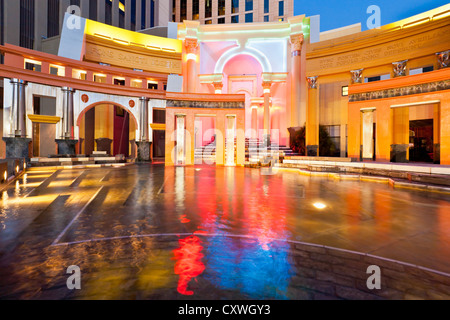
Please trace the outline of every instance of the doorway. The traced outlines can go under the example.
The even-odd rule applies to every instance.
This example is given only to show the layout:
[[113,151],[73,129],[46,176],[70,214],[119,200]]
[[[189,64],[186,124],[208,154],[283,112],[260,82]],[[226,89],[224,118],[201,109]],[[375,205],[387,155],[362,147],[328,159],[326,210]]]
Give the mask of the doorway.
[[415,162],[427,162],[431,163],[434,162],[434,154],[433,150],[434,146],[433,133],[433,119],[426,119],[422,120],[418,120],[410,121],[410,148],[409,153],[410,157],[410,161]]

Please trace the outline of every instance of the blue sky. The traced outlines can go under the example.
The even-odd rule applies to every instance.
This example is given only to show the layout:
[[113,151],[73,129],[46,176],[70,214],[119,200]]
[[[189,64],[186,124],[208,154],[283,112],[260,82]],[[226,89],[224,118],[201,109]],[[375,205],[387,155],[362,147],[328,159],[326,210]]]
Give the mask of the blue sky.
[[385,25],[435,8],[449,3],[449,0],[351,0],[294,0],[294,7],[295,15],[307,14],[306,16],[321,15],[321,32],[361,22],[362,30],[367,30],[366,22],[370,15],[365,12],[370,5],[376,5],[380,7],[381,11],[381,25]]

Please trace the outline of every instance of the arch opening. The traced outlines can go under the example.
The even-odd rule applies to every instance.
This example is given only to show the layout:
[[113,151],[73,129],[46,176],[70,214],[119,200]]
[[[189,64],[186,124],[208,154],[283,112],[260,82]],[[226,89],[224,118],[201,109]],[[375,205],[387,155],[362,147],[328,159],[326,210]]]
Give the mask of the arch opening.
[[79,146],[79,154],[90,155],[97,151],[105,152],[109,155],[114,156],[122,155],[126,158],[136,158],[137,151],[135,142],[136,138],[136,131],[138,128],[138,122],[131,112],[121,105],[113,102],[105,101],[92,104],[84,109],[78,117],[76,124],[78,126],[80,139]]

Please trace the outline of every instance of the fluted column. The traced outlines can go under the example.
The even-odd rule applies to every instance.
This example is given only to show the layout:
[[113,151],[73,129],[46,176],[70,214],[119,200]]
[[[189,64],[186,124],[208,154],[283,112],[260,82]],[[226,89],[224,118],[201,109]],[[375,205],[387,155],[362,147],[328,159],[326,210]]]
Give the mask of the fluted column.
[[63,96],[63,119],[64,117],[63,126],[63,138],[68,139],[73,139],[74,116],[74,96],[73,98],[74,91],[72,88],[64,87],[62,89],[64,95]]
[[195,93],[197,76],[196,68],[197,66],[197,56],[198,40],[193,38],[186,38],[185,41],[187,60],[187,78],[186,91],[189,93]]
[[149,141],[149,131],[148,110],[148,100],[145,96],[140,99],[140,135],[139,140],[142,141]]
[[301,88],[301,59],[302,47],[304,39],[303,34],[294,34],[290,36],[291,50],[291,127],[296,127],[305,125],[301,122],[301,94],[300,96]]
[[77,154],[76,150],[76,146],[79,141],[74,139],[74,89],[67,87],[62,87],[63,95],[63,112],[62,131],[62,135],[61,139],[57,139],[55,140],[58,146],[58,155],[67,155],[74,156]]
[[26,115],[25,92],[25,88],[27,84],[25,81],[18,79],[11,79],[10,82],[13,88],[12,91],[12,98],[11,121],[11,136],[20,137],[26,137]]
[[6,158],[25,158],[28,162],[29,158],[29,144],[32,140],[26,137],[26,113],[25,94],[26,82],[19,79],[11,79],[10,82],[12,86],[12,103],[10,113],[10,137],[3,137],[3,141],[5,142],[6,146],[5,154]]
[[306,132],[306,136],[305,138],[306,142],[307,156],[319,156],[319,123],[318,108],[319,110],[318,101],[318,86],[317,81],[318,77],[317,76],[313,77],[307,77],[308,87],[308,106],[307,113]]
[[140,132],[139,136],[136,142],[138,154],[137,157],[139,162],[147,162],[151,161],[151,148],[152,142],[150,142],[149,131],[149,119],[148,98],[142,97],[140,98],[139,113],[139,122],[140,128],[139,132]]

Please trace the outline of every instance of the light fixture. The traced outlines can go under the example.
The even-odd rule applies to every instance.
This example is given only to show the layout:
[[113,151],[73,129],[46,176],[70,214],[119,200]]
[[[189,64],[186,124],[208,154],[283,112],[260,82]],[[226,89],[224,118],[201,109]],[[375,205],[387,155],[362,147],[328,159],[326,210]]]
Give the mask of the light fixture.
[[3,176],[5,183],[7,180],[7,171],[5,171]]
[[19,171],[19,166],[17,164],[16,169],[16,173],[20,172]]
[[314,207],[320,210],[322,210],[326,208],[327,207],[324,203],[318,202],[317,202],[313,204]]
[[24,162],[23,169],[25,170],[27,166],[26,162]]
[[271,92],[271,90],[267,88],[266,89],[265,88],[263,92],[265,93],[263,94],[270,94]]

